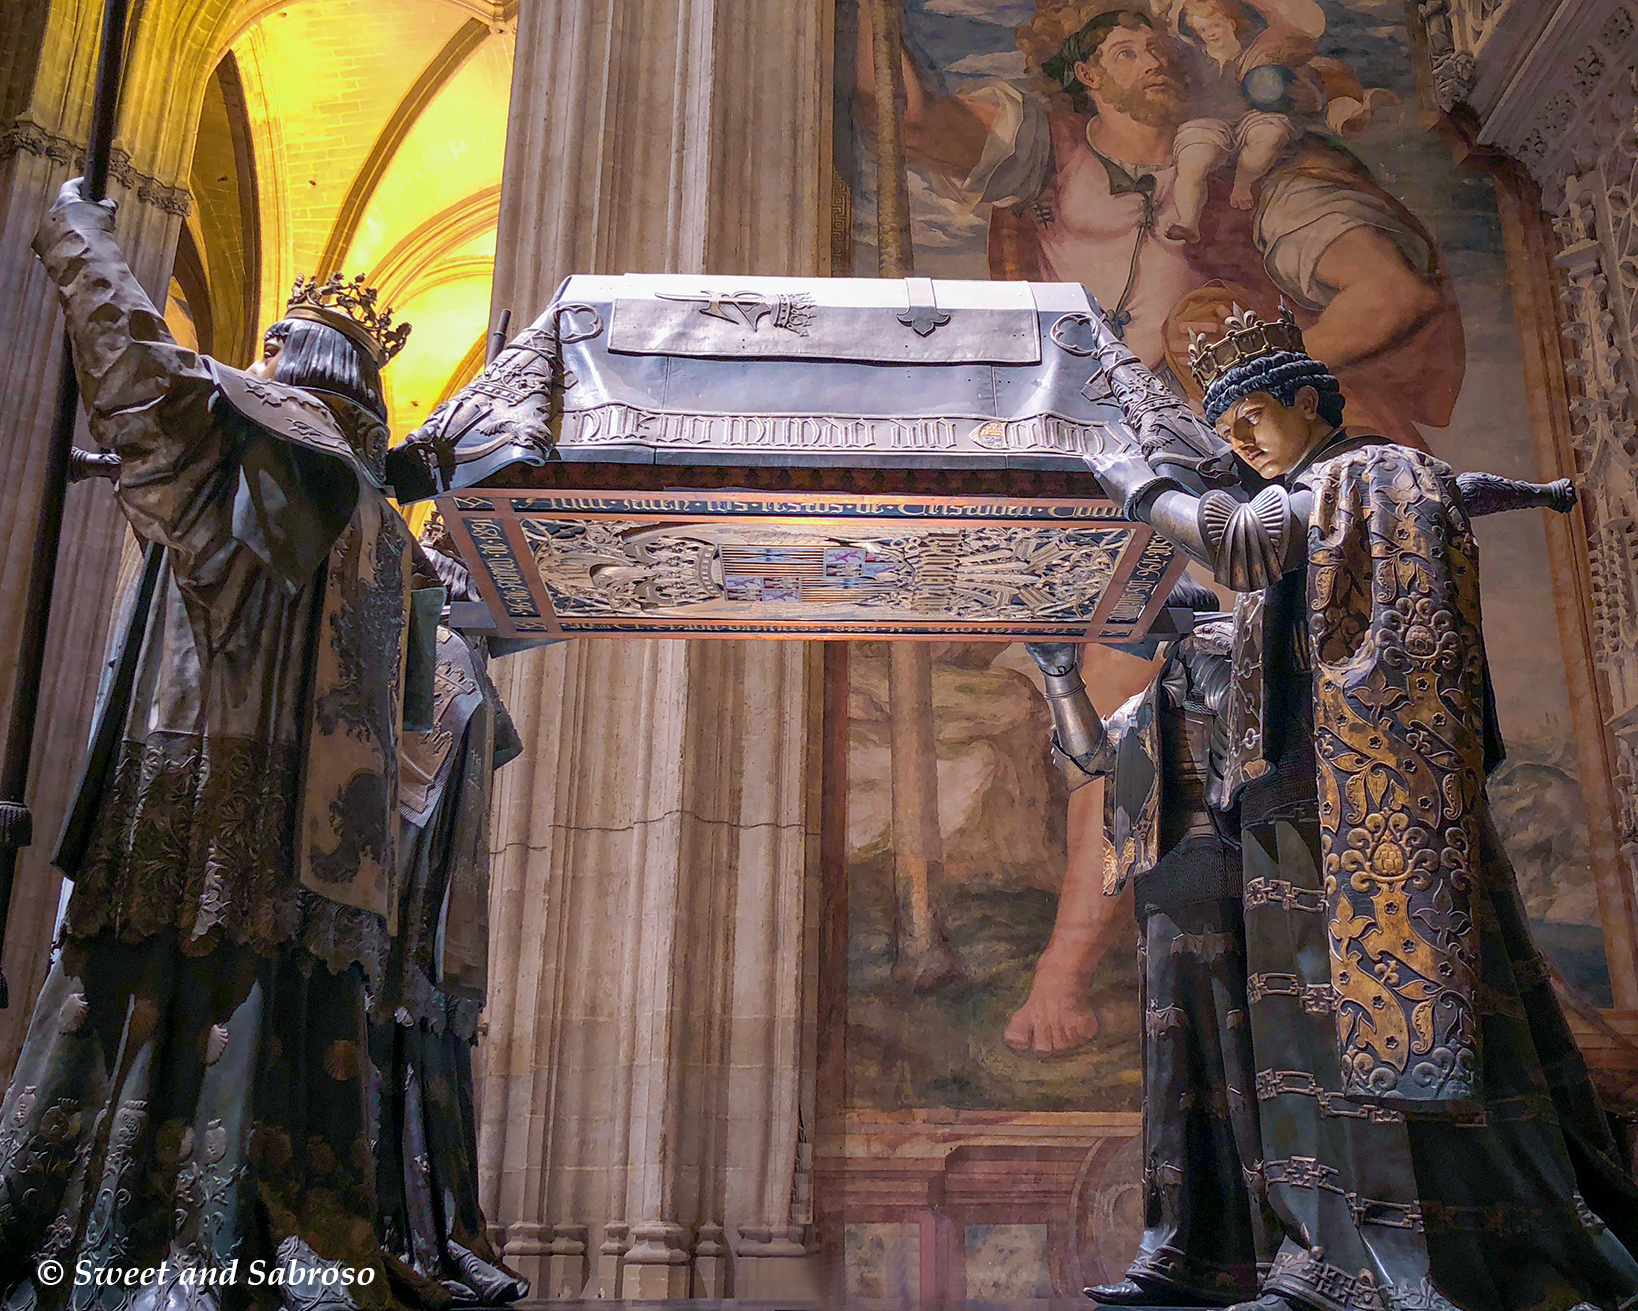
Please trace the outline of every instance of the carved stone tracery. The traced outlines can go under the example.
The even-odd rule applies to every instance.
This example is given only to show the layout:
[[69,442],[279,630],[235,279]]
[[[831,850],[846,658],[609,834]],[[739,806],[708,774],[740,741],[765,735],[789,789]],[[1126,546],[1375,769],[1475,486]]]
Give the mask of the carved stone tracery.
[[[1605,752],[1613,764],[1612,820],[1619,849],[1620,888],[1601,882],[1600,901],[1611,946],[1629,941],[1632,873],[1638,868],[1638,415],[1633,392],[1638,368],[1638,2],[1616,0],[1419,0],[1434,101],[1446,113],[1459,105],[1477,145],[1499,149],[1520,162],[1538,185],[1556,237],[1557,313],[1568,392],[1569,434],[1577,482],[1587,529],[1583,614],[1597,683]],[[1633,1005],[1633,962],[1614,959],[1610,961],[1618,1005]]]
[[[110,151],[109,178],[144,203],[152,205],[163,212],[185,218],[191,213],[191,199],[186,187],[172,186],[136,169],[128,152],[116,146]],[[20,153],[34,155],[82,169],[85,146],[53,133],[26,119],[18,119],[0,135],[0,165]]]
[[1638,359],[1632,326],[1638,306],[1638,104],[1630,92],[1624,126],[1602,134],[1591,166],[1565,178],[1553,224],[1563,246],[1556,260],[1561,270],[1567,370],[1579,387],[1571,403],[1572,434],[1582,472],[1583,502],[1589,525],[1588,553],[1593,585],[1593,652],[1611,697],[1609,722],[1617,742],[1618,834],[1629,871],[1638,865],[1638,520],[1633,516],[1638,507],[1638,426],[1634,420],[1631,382]]

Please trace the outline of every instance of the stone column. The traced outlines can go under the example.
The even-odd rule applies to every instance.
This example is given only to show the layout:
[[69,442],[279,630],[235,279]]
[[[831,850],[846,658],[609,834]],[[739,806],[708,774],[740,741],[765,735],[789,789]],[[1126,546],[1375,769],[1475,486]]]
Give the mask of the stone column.
[[[90,109],[91,73],[84,51],[94,52],[100,6],[59,5],[48,27],[37,3],[17,3],[18,25],[6,40],[38,40],[37,59],[9,46],[0,52],[1,102],[17,115],[0,125],[0,339],[0,433],[0,519],[9,526],[0,553],[0,660],[0,716],[8,717],[44,467],[57,399],[62,322],[54,290],[29,245],[62,183],[81,169]],[[35,844],[22,853],[12,895],[4,958],[13,1004],[0,1014],[0,1075],[8,1078],[48,961],[61,881],[49,861],[84,751],[126,526],[105,481],[69,488],[40,702],[30,798],[34,811]],[[181,186],[141,171],[124,148],[115,150],[108,195],[119,203],[118,238],[144,288],[162,306],[178,232],[189,203]],[[167,129],[149,122],[119,135],[119,142],[144,158],[145,137]]]
[[[490,1003],[484,1052],[479,1171],[487,1218],[508,1228],[508,1253],[542,1296],[576,1295],[655,1298],[778,1286],[782,1265],[811,1265],[803,1145],[813,1071],[813,939],[808,927],[817,844],[814,797],[817,655],[807,644],[586,639],[496,662],[496,679],[530,750],[498,778]],[[818,274],[825,245],[822,197],[827,195],[829,5],[822,0],[757,5],[751,0],[525,0],[521,8],[493,303],[530,322],[569,272],[675,271]]]

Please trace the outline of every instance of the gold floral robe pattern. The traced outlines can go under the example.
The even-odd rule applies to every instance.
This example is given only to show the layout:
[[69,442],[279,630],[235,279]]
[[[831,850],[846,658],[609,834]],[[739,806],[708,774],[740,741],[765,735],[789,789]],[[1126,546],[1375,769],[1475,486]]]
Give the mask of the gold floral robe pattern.
[[1348,1094],[1404,1106],[1468,1102],[1474,1096],[1478,1067],[1475,997],[1479,935],[1473,912],[1485,775],[1484,701],[1487,685],[1481,629],[1477,552],[1451,469],[1416,451],[1384,445],[1348,453],[1318,466],[1309,542],[1308,600],[1313,658],[1317,774],[1336,1019]]

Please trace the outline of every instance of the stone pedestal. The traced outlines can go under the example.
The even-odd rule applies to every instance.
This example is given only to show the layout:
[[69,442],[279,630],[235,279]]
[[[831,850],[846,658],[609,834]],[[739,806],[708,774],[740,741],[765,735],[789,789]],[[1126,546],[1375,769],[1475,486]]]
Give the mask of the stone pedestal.
[[620,1283],[620,1297],[630,1300],[663,1300],[689,1297],[691,1282],[691,1256],[683,1245],[688,1235],[680,1225],[652,1219],[632,1227],[632,1245],[625,1254]]
[[587,1287],[587,1294],[595,1287],[599,1296],[606,1296],[610,1290],[618,1290],[620,1286],[621,1269],[625,1253],[629,1246],[629,1226],[622,1223],[609,1223],[604,1228],[604,1237],[599,1250],[597,1267],[592,1282]]
[[530,1296],[549,1299],[558,1295],[558,1285],[549,1282],[553,1227],[537,1223],[519,1222],[505,1228],[504,1262],[529,1282]]
[[781,1227],[741,1227],[734,1262],[736,1296],[745,1299],[816,1301],[820,1295],[820,1278],[812,1225]]
[[576,1297],[587,1282],[591,1272],[587,1246],[588,1230],[585,1225],[562,1225],[553,1227],[553,1238],[547,1250],[547,1260],[540,1284],[531,1286],[535,1296],[563,1300]]
[[694,1249],[694,1295],[700,1298],[713,1299],[723,1297],[728,1267],[729,1252],[724,1242],[725,1235],[721,1225],[700,1225]]

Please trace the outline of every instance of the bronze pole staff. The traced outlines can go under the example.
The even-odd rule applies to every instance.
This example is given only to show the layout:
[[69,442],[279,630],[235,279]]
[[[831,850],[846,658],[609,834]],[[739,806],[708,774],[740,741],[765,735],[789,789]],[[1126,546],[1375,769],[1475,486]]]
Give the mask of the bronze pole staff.
[[[32,842],[33,817],[26,800],[45,651],[79,395],[71,346],[65,330],[58,401],[42,486],[40,514],[35,537],[4,758],[0,771],[0,953],[3,949],[18,852]],[[102,30],[82,193],[88,202],[105,197],[113,134],[117,117],[129,0],[105,0]],[[9,990],[0,967],[0,1008],[9,1005]]]
[[[895,980],[917,992],[928,992],[963,976],[961,964],[950,948],[934,892],[944,881],[944,852],[938,814],[938,789],[931,650],[927,643],[902,639],[888,644],[890,765],[895,903]],[[902,0],[869,0],[876,118],[878,277],[904,280],[915,274],[904,133],[905,84]]]

